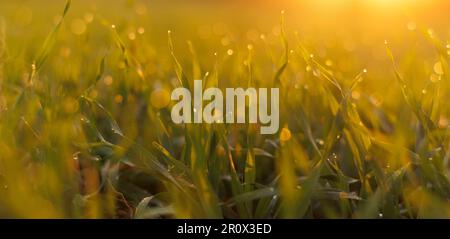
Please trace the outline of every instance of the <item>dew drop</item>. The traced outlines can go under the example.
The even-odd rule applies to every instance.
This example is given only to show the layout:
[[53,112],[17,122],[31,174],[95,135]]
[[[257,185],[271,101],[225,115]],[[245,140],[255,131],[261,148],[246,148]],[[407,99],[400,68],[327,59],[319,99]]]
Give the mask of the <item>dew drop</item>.
[[313,75],[317,77],[320,77],[321,74],[320,71],[317,70],[313,70]]
[[443,67],[441,62],[439,61],[440,62],[436,62],[433,67],[434,70],[436,74],[440,75],[444,75],[444,72]]
[[132,32],[128,34],[128,38],[131,40],[135,40],[136,38],[136,34],[133,32]]
[[352,98],[355,100],[359,100],[361,97],[361,93],[360,93],[357,91],[352,91]]
[[417,26],[415,22],[409,22],[407,25],[408,30],[412,31],[416,30]]
[[441,80],[441,76],[440,75],[432,74],[430,77],[430,81],[434,83],[435,83]]
[[86,23],[84,20],[78,19],[74,19],[73,21],[72,19],[71,25],[70,25],[72,33],[74,33],[76,35],[81,35],[85,32],[87,28]]

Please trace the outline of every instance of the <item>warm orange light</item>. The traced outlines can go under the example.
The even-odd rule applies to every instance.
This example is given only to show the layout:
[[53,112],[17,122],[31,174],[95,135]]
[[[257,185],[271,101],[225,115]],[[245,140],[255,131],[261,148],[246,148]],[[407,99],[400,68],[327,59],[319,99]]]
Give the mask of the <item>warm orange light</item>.
[[312,1],[308,0],[303,0],[298,2],[303,3],[307,2],[313,5],[321,6],[334,7],[344,7],[354,5],[362,6],[360,5],[373,6],[383,6],[387,7],[400,6],[410,6],[428,2],[437,1],[435,0],[427,0],[429,1],[423,0],[316,0]]

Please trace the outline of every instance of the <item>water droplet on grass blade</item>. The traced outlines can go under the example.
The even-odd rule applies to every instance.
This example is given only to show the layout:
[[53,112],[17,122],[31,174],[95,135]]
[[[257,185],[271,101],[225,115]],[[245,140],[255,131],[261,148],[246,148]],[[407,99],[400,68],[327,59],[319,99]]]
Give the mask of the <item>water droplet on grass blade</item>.
[[83,18],[84,18],[85,22],[87,23],[91,23],[93,21],[94,17],[95,16],[91,13],[86,13]]
[[430,29],[427,30],[427,32],[430,38],[434,38],[434,30],[430,28]]
[[361,95],[358,91],[352,91],[352,94],[351,95],[353,99],[358,100],[360,99]]
[[320,77],[321,76],[321,72],[320,71],[315,69],[314,71],[313,69],[313,75],[317,77]]
[[443,67],[441,62],[439,61],[440,62],[436,62],[433,67],[434,70],[436,74],[440,75],[444,75],[444,72]]
[[321,139],[316,139],[316,143],[317,143],[322,146],[323,144],[324,146],[324,141]]
[[290,130],[286,127],[284,127],[281,131],[279,138],[280,138],[280,141],[286,141],[290,140],[292,136]]
[[442,116],[439,118],[439,122],[438,123],[441,128],[444,128],[448,126],[449,122],[449,121],[446,117]]
[[123,99],[123,96],[119,94],[114,97],[114,101],[119,104],[122,103]]
[[432,74],[430,77],[430,81],[434,83],[435,83],[441,80],[441,76],[440,75]]
[[169,105],[170,101],[170,95],[168,91],[164,89],[155,89],[151,94],[150,99],[151,105],[157,109],[161,109],[164,108]]
[[407,29],[411,31],[412,31],[416,30],[417,26],[415,22],[409,22],[407,25]]
[[133,32],[132,32],[128,34],[128,38],[131,40],[135,40],[136,38],[136,34]]
[[103,80],[104,84],[108,86],[112,85],[113,81],[113,80],[112,76],[109,76],[109,75],[103,78]]

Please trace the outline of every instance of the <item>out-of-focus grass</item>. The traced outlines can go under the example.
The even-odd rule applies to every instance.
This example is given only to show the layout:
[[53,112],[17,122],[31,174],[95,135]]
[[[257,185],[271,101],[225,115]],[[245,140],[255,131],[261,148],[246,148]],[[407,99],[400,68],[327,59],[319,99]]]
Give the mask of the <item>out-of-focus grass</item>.
[[[25,2],[7,1],[0,3],[0,147],[0,217],[37,218],[110,218],[125,217],[148,218],[450,218],[449,149],[449,54],[449,31],[438,11],[446,2],[436,1],[434,22],[415,21],[391,10],[377,18],[371,15],[358,22],[351,17],[309,16],[288,0],[278,4],[253,2],[246,4],[236,2],[207,4],[203,2],[173,3],[134,1],[76,1],[57,4],[42,0]],[[180,85],[191,87],[194,79],[204,79],[206,85],[218,87],[280,87],[280,129],[276,135],[263,136],[258,133],[258,125],[205,124],[175,125],[170,118],[170,91]],[[234,16],[237,9],[247,9],[246,15]],[[369,13],[375,6],[354,10]],[[325,3],[318,9],[325,9],[335,3]],[[281,7],[288,9],[279,21]]]

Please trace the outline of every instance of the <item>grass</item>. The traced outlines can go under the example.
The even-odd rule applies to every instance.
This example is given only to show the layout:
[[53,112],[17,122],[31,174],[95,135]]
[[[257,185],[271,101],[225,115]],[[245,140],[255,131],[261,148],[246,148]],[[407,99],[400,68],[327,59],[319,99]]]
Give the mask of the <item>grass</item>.
[[[147,5],[138,2],[114,3],[110,12],[105,10],[103,1],[95,8],[83,2],[69,1],[58,6],[60,10],[49,8],[57,17],[52,20],[38,14],[42,6],[1,3],[9,12],[0,12],[0,98],[0,217],[27,218],[450,218],[450,211],[449,92],[449,43],[441,39],[449,34],[409,24],[386,34],[394,40],[392,44],[368,28],[370,46],[365,45],[352,36],[343,39],[335,37],[317,37],[291,28],[283,10],[279,23],[263,21],[263,25],[275,25],[272,30],[248,30],[244,23],[234,28],[223,23],[214,25],[212,33],[201,27],[198,32],[190,31],[189,20],[172,19],[165,23],[150,22]],[[194,79],[201,79],[209,87],[280,87],[280,131],[274,135],[260,135],[256,124],[198,124],[176,125],[170,119],[170,91],[179,86],[192,88]],[[122,16],[115,8],[125,5]]]

